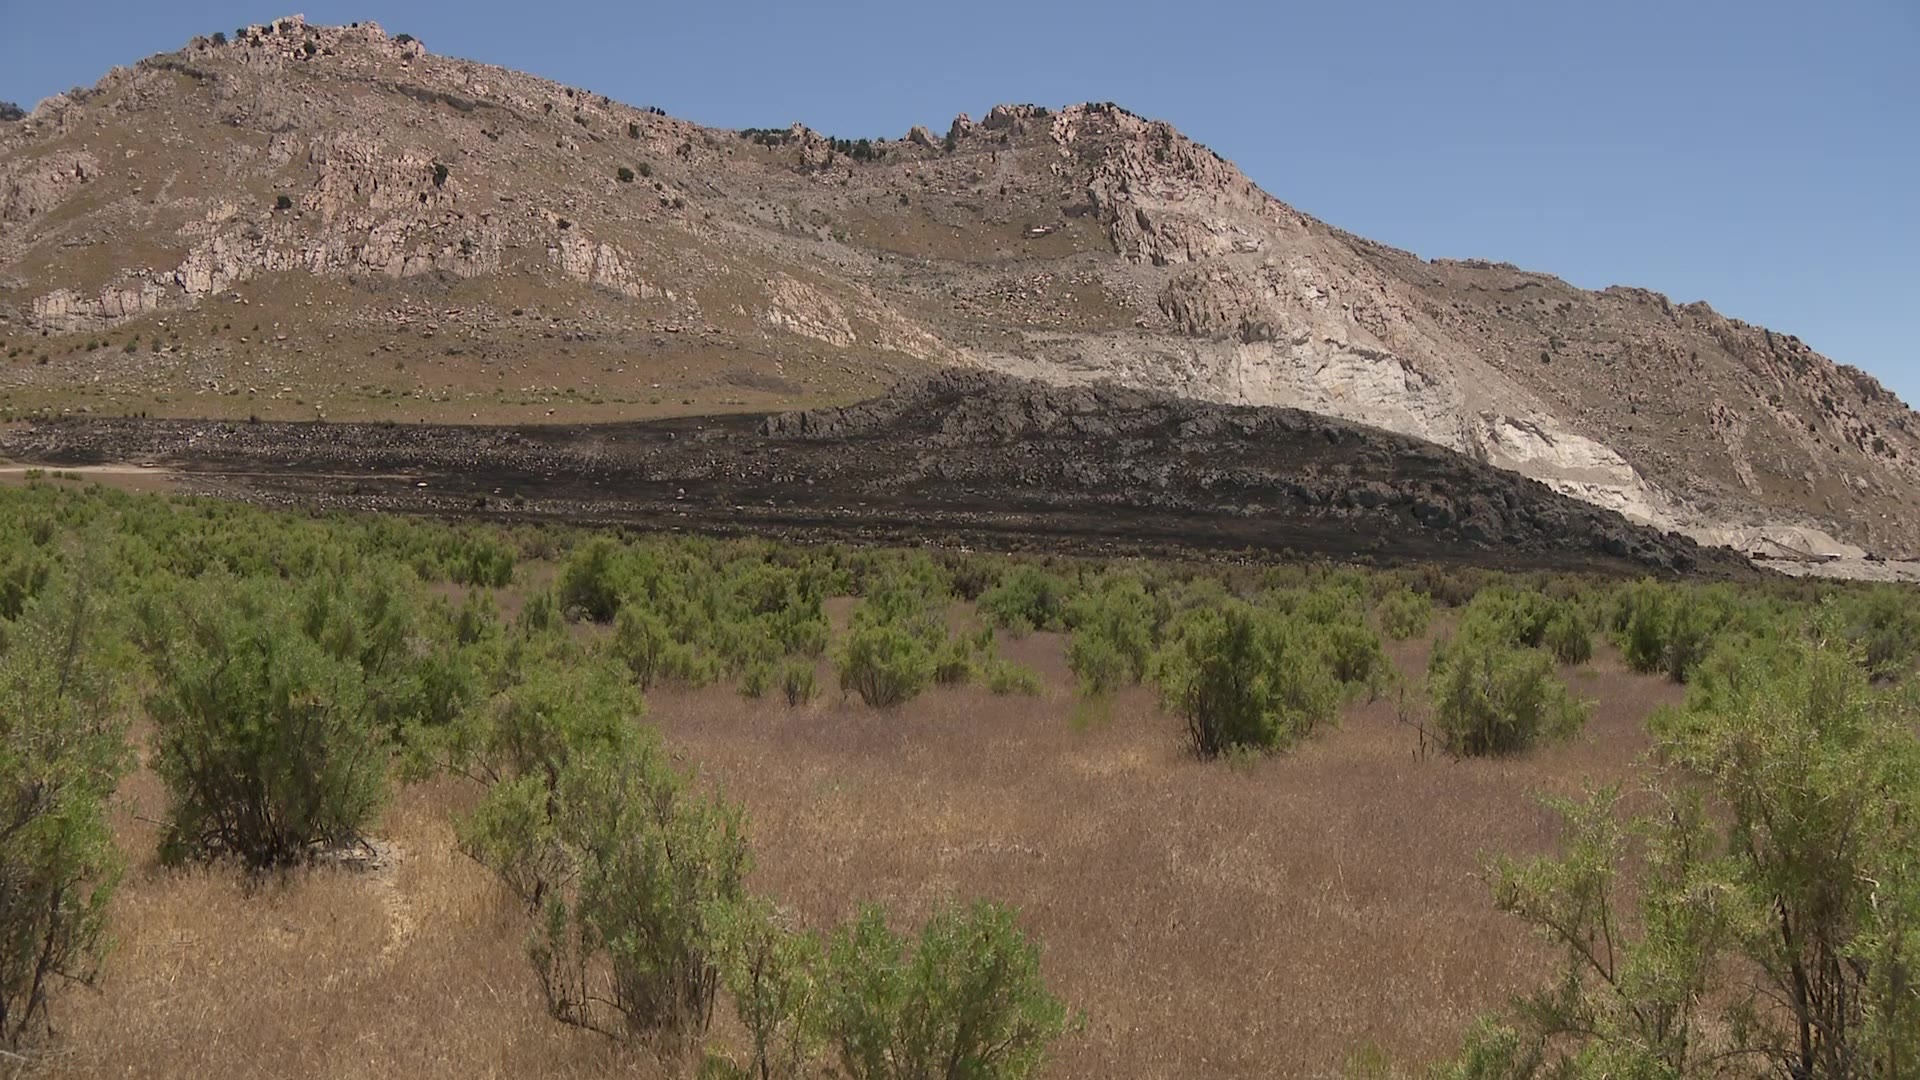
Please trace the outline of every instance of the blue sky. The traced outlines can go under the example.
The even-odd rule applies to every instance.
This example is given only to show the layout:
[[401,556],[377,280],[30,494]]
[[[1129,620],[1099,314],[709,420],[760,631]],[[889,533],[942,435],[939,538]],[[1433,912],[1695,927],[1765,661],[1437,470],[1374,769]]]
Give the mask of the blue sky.
[[[1829,356],[1877,374],[1911,403],[1920,402],[1920,77],[1920,4],[1912,0],[1613,0],[1606,4],[1472,0],[1319,0],[1315,3],[1115,0],[1104,3],[721,2],[488,4],[480,0],[349,4],[310,0],[303,10],[316,23],[372,19],[422,38],[432,50],[519,68],[711,125],[780,126],[798,119],[832,135],[901,135],[915,122],[939,129],[958,111],[979,115],[996,102],[1111,100],[1171,123],[1235,161],[1272,194],[1343,228],[1429,256],[1485,257],[1558,274],[1582,286],[1642,285],[1801,337]],[[194,36],[292,12],[234,3],[0,0],[0,98],[27,104]]]

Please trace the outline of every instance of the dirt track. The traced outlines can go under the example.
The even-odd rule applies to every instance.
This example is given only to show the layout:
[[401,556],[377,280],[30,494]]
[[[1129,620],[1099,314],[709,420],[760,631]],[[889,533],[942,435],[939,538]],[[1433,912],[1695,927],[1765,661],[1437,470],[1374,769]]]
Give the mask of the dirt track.
[[1308,553],[1389,561],[1436,560],[1519,567],[1739,575],[1754,572],[1739,555],[1650,529],[1427,443],[1294,410],[1220,406],[1117,388],[1060,388],[974,373],[953,371],[853,407],[763,417],[731,416],[585,426],[489,427],[94,419],[45,422],[0,435],[0,454],[50,466],[155,463],[180,473],[187,489],[264,503],[774,535],[1116,553]]

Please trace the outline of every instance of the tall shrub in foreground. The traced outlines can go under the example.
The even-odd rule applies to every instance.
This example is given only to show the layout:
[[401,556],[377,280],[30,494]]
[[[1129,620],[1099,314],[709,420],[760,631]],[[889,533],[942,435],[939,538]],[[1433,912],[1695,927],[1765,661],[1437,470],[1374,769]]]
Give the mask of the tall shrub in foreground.
[[[1839,632],[1824,623],[1812,637],[1773,643],[1707,664],[1686,708],[1658,718],[1661,811],[1623,826],[1612,796],[1563,807],[1570,830],[1563,854],[1498,866],[1495,892],[1501,906],[1530,923],[1562,950],[1564,973],[1549,990],[1522,1002],[1509,1018],[1477,1027],[1461,1057],[1441,1074],[1452,1077],[1773,1075],[1814,1080],[1920,1077],[1920,780],[1920,741],[1914,736],[1914,702],[1872,687],[1856,653],[1838,644]],[[1636,867],[1637,891],[1617,884],[1628,867]]]
[[1232,750],[1282,750],[1334,720],[1342,688],[1302,626],[1283,613],[1232,602],[1221,607],[1195,610],[1182,617],[1155,661],[1155,678],[1166,706],[1186,721],[1189,744],[1198,757],[1211,758]]
[[738,809],[717,798],[698,795],[650,736],[623,743],[604,743],[566,755],[556,775],[533,771],[497,784],[461,829],[463,846],[519,894],[535,921],[527,949],[552,1014],[559,1020],[619,1037],[644,1036],[687,1045],[707,1031],[723,976],[729,929],[743,902],[749,855]]
[[91,982],[103,950],[105,910],[120,869],[105,817],[106,805],[130,757],[117,715],[113,683],[99,653],[99,613],[88,582],[56,580],[25,606],[19,621],[7,627],[5,651],[0,651],[0,1044],[17,1052],[36,1031],[49,1030],[48,1001],[53,991],[69,982]]
[[1010,909],[982,901],[968,908],[946,907],[935,913],[912,943],[890,931],[881,910],[870,907],[834,937],[828,955],[827,1038],[844,1073],[852,1080],[968,1079],[1017,1080],[1037,1072],[1049,1043],[1067,1028],[1067,1010],[1045,987],[1039,972],[1039,950],[1019,932]]

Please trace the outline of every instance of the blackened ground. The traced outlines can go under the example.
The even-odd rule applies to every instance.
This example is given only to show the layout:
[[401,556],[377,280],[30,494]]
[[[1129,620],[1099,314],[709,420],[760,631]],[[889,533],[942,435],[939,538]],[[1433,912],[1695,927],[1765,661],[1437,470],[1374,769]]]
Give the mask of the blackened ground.
[[1755,572],[1742,556],[1643,526],[1432,444],[1291,409],[1223,406],[1114,387],[1063,388],[977,372],[946,372],[850,407],[760,417],[729,416],[604,425],[515,427],[79,419],[41,422],[0,435],[0,454],[48,466],[152,462],[184,474],[190,489],[263,503],[778,535],[792,537],[1124,553],[1243,552],[1257,557],[1304,553],[1388,561],[1438,560],[1518,567],[1729,576]]

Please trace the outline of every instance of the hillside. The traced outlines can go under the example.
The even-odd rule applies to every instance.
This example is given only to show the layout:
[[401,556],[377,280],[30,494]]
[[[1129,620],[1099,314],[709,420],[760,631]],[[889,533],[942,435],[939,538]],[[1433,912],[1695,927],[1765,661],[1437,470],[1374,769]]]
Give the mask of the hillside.
[[1094,554],[1293,553],[1388,562],[1435,560],[1505,567],[1742,579],[1755,576],[1746,559],[1584,504],[1542,485],[1418,440],[1291,409],[1219,405],[1115,386],[1069,388],[988,373],[951,371],[913,380],[857,405],[765,416],[690,417],[637,423],[521,427],[66,418],[0,432],[0,453],[62,467],[135,461],[172,477],[187,489],[263,503],[531,521],[554,520],[829,540],[1071,550]]
[[0,403],[15,415],[38,409],[182,417],[472,422],[601,421],[850,403],[913,373],[956,364],[1075,384],[1107,380],[1223,403],[1297,406],[1429,440],[1629,516],[1747,549],[1920,551],[1920,418],[1864,373],[1831,362],[1795,339],[1634,288],[1589,292],[1499,263],[1430,261],[1347,234],[1279,203],[1210,150],[1114,105],[1010,106],[896,139],[842,141],[800,126],[739,132],[710,129],[520,73],[433,54],[419,41],[366,24],[322,29],[297,18],[197,39],[0,125]]

